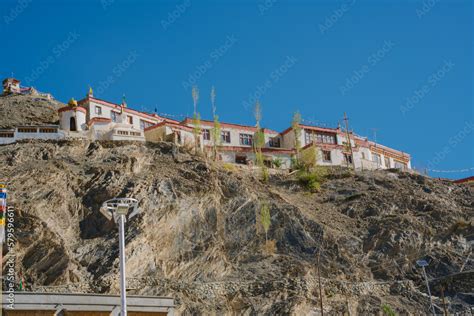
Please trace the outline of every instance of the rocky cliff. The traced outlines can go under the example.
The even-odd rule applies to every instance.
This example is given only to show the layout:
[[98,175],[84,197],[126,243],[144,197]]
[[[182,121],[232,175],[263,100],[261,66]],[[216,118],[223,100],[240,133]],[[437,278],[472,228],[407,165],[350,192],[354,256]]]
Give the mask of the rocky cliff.
[[[472,246],[474,235],[474,201],[471,189],[453,183],[395,171],[364,172],[353,174],[342,169],[330,170],[318,193],[308,193],[292,175],[272,175],[268,183],[262,183],[249,169],[211,163],[194,157],[167,143],[154,144],[91,142],[47,142],[36,141],[0,146],[0,180],[8,183],[11,204],[15,209],[17,271],[22,273],[27,289],[39,291],[73,291],[118,293],[118,239],[115,225],[106,221],[98,211],[102,201],[118,196],[133,196],[140,200],[141,214],[126,225],[128,287],[131,294],[169,295],[175,297],[178,314],[286,314],[303,315],[319,313],[318,267],[320,267],[324,310],[329,314],[381,314],[384,307],[402,314],[428,313],[429,302],[421,272],[414,262],[422,258],[431,262],[427,270],[436,305],[442,308],[441,290],[443,286],[447,308],[452,312],[467,312],[470,304],[474,304]],[[263,203],[270,207],[271,222],[267,237],[262,227],[260,213]]]

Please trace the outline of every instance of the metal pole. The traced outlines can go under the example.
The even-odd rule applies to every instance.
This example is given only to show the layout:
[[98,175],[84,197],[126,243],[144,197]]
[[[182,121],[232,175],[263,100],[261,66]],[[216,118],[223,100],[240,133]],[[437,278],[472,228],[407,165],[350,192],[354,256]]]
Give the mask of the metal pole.
[[432,300],[431,293],[429,285],[428,278],[426,273],[425,268],[426,267],[422,266],[424,276],[430,301],[430,309],[432,310],[432,314],[435,315],[436,315],[434,307]]
[[353,150],[352,146],[349,132],[348,119],[345,111],[344,114],[344,118],[346,129],[346,140],[348,144],[350,151],[352,161],[352,165],[355,172],[355,164]]
[[120,269],[120,280],[121,302],[121,311],[120,316],[127,316],[126,301],[126,278],[125,273],[126,275],[125,268],[126,270],[125,263],[125,237],[124,230],[125,215],[119,215],[119,247],[120,255],[119,253]]

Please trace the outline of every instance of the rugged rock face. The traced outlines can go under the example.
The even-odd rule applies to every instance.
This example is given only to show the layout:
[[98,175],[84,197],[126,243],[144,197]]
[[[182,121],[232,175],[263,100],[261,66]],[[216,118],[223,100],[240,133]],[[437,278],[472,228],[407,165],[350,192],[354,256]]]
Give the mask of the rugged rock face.
[[18,95],[11,94],[13,95],[0,96],[0,129],[9,128],[25,125],[31,126],[32,125],[59,124],[59,118],[57,110],[65,104],[54,100],[49,100],[40,96]]
[[[37,141],[0,146],[0,180],[8,183],[10,202],[16,209],[17,268],[23,275],[28,289],[48,291],[90,291],[118,293],[118,250],[117,229],[98,212],[101,202],[117,196],[133,196],[141,201],[142,214],[128,223],[126,232],[128,285],[132,294],[169,295],[175,297],[178,312],[184,314],[287,314],[302,315],[319,313],[319,291],[317,273],[317,253],[321,252],[320,265],[324,310],[331,314],[381,314],[383,304],[397,312],[417,314],[427,312],[429,304],[420,269],[416,267],[415,260],[423,258],[431,262],[427,270],[431,281],[435,304],[442,308],[441,291],[442,286],[451,312],[468,311],[468,305],[473,303],[473,260],[469,260],[474,234],[474,199],[469,188],[442,181],[395,171],[366,172],[354,174],[338,169],[332,170],[318,193],[310,194],[290,175],[273,175],[268,183],[263,184],[248,169],[230,168],[205,162],[180,151],[169,143],[151,144],[93,142],[43,142]],[[263,203],[270,205],[271,221],[267,244],[261,222],[260,210]]]

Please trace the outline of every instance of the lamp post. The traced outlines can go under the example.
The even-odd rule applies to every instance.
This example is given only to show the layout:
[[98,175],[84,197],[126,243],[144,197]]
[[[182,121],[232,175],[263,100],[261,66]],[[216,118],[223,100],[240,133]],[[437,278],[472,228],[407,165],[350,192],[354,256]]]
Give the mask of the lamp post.
[[416,263],[418,266],[422,268],[428,293],[429,294],[430,304],[430,308],[432,312],[433,315],[436,315],[434,307],[432,300],[431,293],[429,285],[428,278],[426,272],[425,267],[429,265],[427,261],[425,260],[417,260]]
[[125,249],[125,223],[127,219],[131,219],[141,211],[138,207],[138,200],[131,198],[116,198],[104,202],[100,210],[103,215],[109,220],[114,220],[118,224],[119,234],[119,251],[120,273],[120,283],[121,305],[121,309],[120,316],[127,316],[126,299],[126,282]]

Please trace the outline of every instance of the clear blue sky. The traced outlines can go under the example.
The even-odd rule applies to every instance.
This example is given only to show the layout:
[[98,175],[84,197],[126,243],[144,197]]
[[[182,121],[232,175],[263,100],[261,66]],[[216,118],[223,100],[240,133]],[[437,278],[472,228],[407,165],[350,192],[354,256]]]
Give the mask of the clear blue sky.
[[[191,85],[198,85],[201,95],[198,108],[204,118],[210,118],[210,88],[216,86],[218,112],[221,120],[254,125],[251,105],[257,96],[263,105],[263,125],[280,131],[288,127],[293,112],[299,110],[306,121],[335,126],[346,110],[352,128],[359,134],[373,139],[376,128],[377,141],[412,154],[414,167],[441,170],[456,170],[474,167],[473,66],[473,1],[445,0],[406,1],[285,1],[281,0],[247,1],[128,1],[120,0],[60,1],[2,0],[0,4],[0,35],[2,39],[0,76],[4,77],[14,73],[15,77],[43,91],[49,91],[59,100],[66,101],[71,97],[82,98],[91,84],[97,97],[119,103],[124,92],[130,106],[144,110],[179,115],[192,113]],[[472,175],[474,171],[454,173],[430,173],[435,176],[458,178]]]

